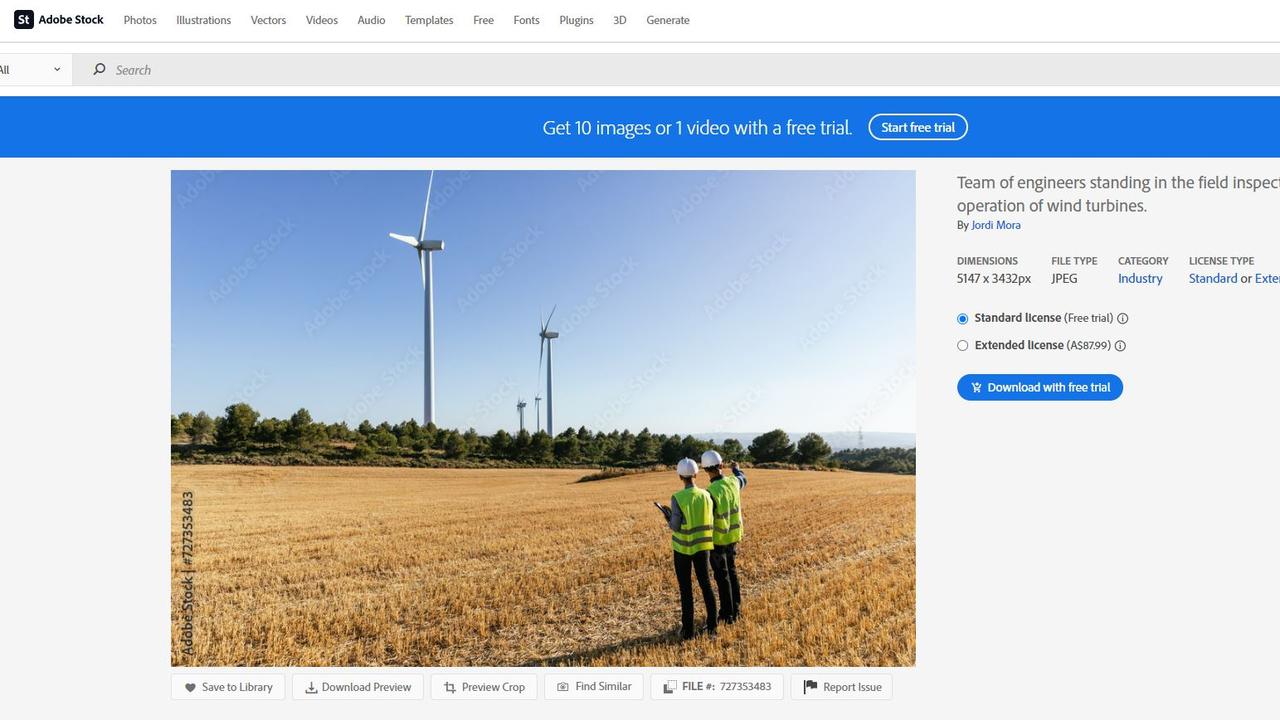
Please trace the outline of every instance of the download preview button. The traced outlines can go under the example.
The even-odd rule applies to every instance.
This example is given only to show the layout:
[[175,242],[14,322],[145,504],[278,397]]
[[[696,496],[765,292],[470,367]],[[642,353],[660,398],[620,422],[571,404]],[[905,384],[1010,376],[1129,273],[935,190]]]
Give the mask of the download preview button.
[[899,113],[880,113],[871,117],[868,123],[868,131],[873,138],[880,141],[959,141],[967,135],[969,127],[967,119],[963,115],[956,113],[927,113],[921,114]]
[[1119,377],[1113,374],[966,374],[959,380],[957,388],[961,397],[970,401],[1114,401],[1123,393],[1123,383]]

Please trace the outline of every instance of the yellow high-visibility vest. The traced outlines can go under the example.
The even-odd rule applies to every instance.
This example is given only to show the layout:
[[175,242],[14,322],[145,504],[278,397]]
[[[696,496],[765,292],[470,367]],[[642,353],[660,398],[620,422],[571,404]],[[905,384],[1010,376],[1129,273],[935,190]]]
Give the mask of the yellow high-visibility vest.
[[731,475],[721,477],[710,484],[708,491],[715,501],[713,542],[715,546],[726,546],[741,541],[743,533],[740,505],[740,488],[738,478]]
[[677,552],[688,555],[713,549],[713,521],[712,500],[707,491],[696,487],[687,487],[674,494],[673,499],[678,505],[681,513],[682,521],[681,529],[672,532],[672,547]]

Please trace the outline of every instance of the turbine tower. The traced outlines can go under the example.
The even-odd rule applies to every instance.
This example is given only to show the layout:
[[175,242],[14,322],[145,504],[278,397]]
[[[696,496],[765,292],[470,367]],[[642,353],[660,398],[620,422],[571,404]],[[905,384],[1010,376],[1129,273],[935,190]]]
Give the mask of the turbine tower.
[[424,426],[435,422],[435,408],[434,387],[435,381],[432,270],[432,252],[444,251],[444,242],[439,240],[428,240],[426,235],[428,214],[434,170],[429,175],[426,198],[421,222],[417,238],[389,232],[390,237],[405,243],[416,249],[420,266],[424,295],[424,340],[425,352],[424,375]]
[[[535,407],[536,429],[536,433],[541,431],[541,396],[535,396]],[[540,367],[539,369],[539,377],[540,375]]]
[[552,317],[555,311],[554,305],[545,322],[541,322],[540,333],[540,353],[539,376],[541,372],[542,358],[545,349],[547,372],[546,383],[547,401],[547,434],[554,436],[553,407],[553,375],[552,352],[552,341],[560,336],[558,332],[548,330]]
[[521,397],[516,404],[516,408],[518,412],[519,420],[519,429],[522,433],[524,430],[524,411],[527,406],[527,404]]

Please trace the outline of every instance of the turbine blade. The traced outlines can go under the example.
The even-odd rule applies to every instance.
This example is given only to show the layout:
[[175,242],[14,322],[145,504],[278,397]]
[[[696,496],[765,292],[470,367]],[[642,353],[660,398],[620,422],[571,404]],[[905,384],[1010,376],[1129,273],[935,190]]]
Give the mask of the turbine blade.
[[541,370],[543,359],[543,352],[545,347],[546,339],[542,338],[540,341],[540,351],[538,373],[537,378],[539,382],[541,379]]
[[432,185],[433,184],[434,170],[429,172],[429,178],[427,191],[426,202],[424,205],[424,210],[419,235],[419,242],[425,243],[426,239],[426,232]]
[[395,233],[389,233],[389,237],[398,240],[416,248],[419,244],[415,238]]
[[548,315],[544,329],[549,326],[551,321],[552,315],[553,317],[557,306],[553,306],[552,312]]
[[420,265],[421,277],[423,288],[426,289],[426,264],[423,250],[419,247],[418,252],[418,257]]

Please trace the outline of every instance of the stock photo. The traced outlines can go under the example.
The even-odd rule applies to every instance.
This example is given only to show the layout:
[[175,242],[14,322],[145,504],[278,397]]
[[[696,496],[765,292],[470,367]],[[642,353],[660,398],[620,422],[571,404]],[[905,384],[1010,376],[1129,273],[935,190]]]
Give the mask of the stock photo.
[[689,171],[453,171],[177,171],[172,173],[172,664],[176,666],[909,666],[915,663],[915,180],[911,172]]

